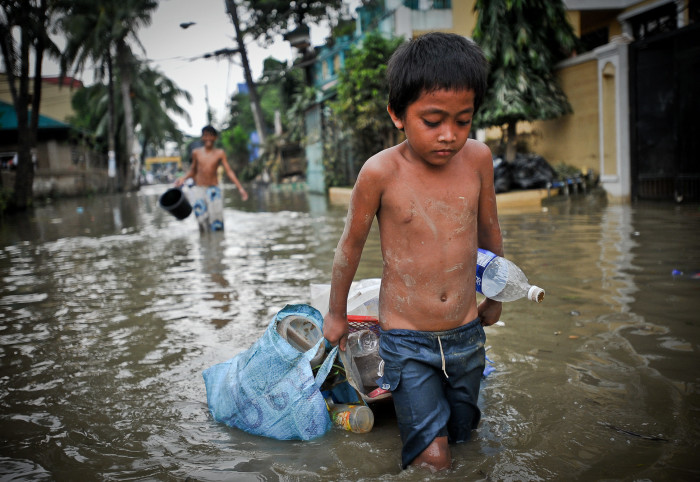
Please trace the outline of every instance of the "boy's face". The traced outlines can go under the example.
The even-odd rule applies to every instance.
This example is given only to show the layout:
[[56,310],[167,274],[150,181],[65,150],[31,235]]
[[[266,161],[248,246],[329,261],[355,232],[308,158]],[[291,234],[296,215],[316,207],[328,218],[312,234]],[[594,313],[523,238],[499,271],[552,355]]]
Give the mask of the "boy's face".
[[205,146],[205,147],[209,148],[213,147],[217,136],[213,134],[210,132],[203,132],[201,138]]
[[389,113],[395,126],[399,129],[403,129],[411,149],[425,162],[437,166],[446,164],[459,152],[466,142],[470,133],[474,107],[474,90],[445,90],[441,89],[431,92],[423,92],[415,102],[409,105],[403,118],[396,117],[392,109],[388,108]]

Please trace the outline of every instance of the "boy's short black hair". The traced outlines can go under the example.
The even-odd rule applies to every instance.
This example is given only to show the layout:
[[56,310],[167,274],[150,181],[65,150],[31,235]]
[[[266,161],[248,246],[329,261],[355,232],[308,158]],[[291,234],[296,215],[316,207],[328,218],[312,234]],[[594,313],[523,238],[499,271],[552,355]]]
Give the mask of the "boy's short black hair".
[[409,105],[416,101],[423,92],[431,92],[438,89],[455,90],[473,90],[475,94],[474,107],[476,113],[483,100],[486,90],[489,65],[480,47],[472,41],[460,35],[448,33],[432,32],[423,35],[400,45],[389,60],[387,70],[387,79],[389,90],[389,104],[396,116],[402,119]]
[[215,136],[218,136],[218,131],[211,125],[206,125],[206,126],[202,128],[202,134],[207,133],[209,133]]

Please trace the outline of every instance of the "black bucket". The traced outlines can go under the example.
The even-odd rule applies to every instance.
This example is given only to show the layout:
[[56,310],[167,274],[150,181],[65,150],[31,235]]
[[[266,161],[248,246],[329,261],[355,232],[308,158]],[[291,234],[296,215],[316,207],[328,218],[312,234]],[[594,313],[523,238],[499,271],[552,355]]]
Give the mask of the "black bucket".
[[180,188],[171,188],[161,195],[159,202],[160,206],[167,211],[180,220],[187,218],[192,211],[192,208],[183,192]]

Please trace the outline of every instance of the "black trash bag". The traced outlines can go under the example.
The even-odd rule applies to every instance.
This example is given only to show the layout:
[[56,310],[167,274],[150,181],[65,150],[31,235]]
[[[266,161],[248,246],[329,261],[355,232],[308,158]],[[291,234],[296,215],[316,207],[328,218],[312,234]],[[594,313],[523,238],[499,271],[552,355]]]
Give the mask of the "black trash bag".
[[496,194],[510,191],[512,186],[512,176],[511,167],[508,162],[499,157],[493,158],[494,180],[494,186]]
[[548,183],[554,182],[558,176],[553,168],[543,157],[535,154],[517,154],[516,159],[512,162],[510,167],[512,178],[512,189],[529,189],[546,188]]

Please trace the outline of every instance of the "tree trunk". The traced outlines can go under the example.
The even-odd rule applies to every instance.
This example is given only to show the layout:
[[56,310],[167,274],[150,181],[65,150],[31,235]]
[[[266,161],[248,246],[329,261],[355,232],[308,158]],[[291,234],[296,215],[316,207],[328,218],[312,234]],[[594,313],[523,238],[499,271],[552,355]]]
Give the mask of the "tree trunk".
[[[15,101],[15,108],[17,120],[18,146],[18,163],[16,171],[13,198],[12,203],[17,211],[25,210],[32,203],[33,193],[33,179],[34,175],[31,154],[31,149],[36,138],[36,131],[32,132],[28,111],[29,107],[29,71],[30,55],[29,48],[31,44],[28,25],[28,20],[21,29],[20,38],[20,75],[19,80],[20,88]],[[39,98],[32,107],[32,116],[38,119],[39,103]],[[34,78],[35,90],[37,82],[41,84],[41,67]],[[29,12],[23,12],[26,16]],[[39,85],[39,96],[41,91]]]
[[265,143],[265,133],[264,128],[263,115],[256,87],[252,77],[246,49],[240,27],[239,20],[234,0],[225,0],[226,6],[232,19],[236,35],[237,46],[240,53],[243,67],[245,80],[248,87],[254,121],[258,133],[261,152]]
[[125,190],[131,191],[138,190],[139,182],[140,163],[138,158],[133,154],[134,140],[134,123],[133,106],[131,98],[132,70],[130,63],[130,53],[126,44],[120,41],[117,46],[117,62],[119,67],[121,92],[124,112],[124,122],[126,146],[125,161],[126,168],[125,185]]
[[507,126],[507,132],[505,156],[505,161],[510,162],[514,161],[516,157],[517,151],[517,139],[516,130],[517,122],[510,122]]

